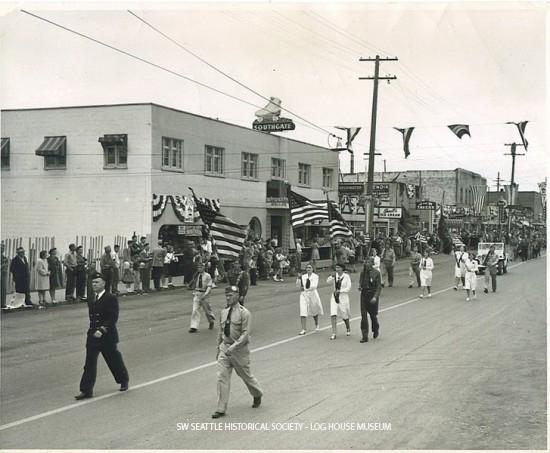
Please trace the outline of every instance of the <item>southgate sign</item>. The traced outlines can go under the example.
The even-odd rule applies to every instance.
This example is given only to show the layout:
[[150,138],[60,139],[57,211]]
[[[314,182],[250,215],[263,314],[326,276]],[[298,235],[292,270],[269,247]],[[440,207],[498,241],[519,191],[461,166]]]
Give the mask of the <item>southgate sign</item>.
[[291,119],[284,118],[280,118],[278,122],[268,122],[255,120],[252,127],[256,130],[266,132],[274,132],[294,130],[295,129],[295,125]]

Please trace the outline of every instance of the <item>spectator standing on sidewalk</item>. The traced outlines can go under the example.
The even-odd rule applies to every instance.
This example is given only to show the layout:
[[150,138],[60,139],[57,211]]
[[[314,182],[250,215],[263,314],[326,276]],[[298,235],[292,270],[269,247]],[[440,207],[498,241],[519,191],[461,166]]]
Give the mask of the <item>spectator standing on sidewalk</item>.
[[75,300],[75,296],[74,296],[76,284],[76,267],[77,263],[76,258],[76,248],[75,244],[69,244],[69,252],[65,256],[63,262],[65,266],[66,282],[65,299],[67,302],[71,302]]
[[52,305],[57,303],[56,296],[56,289],[63,287],[62,264],[57,256],[57,248],[52,248],[49,252],[48,263],[48,267],[50,272],[49,279],[49,291]]
[[163,244],[162,240],[159,240],[156,247],[152,251],[152,276],[154,283],[154,287],[156,291],[161,291],[161,280],[163,277],[164,263],[167,252],[167,250],[162,246]]
[[114,263],[113,270],[112,293],[117,296],[119,292],[118,290],[119,280],[120,282],[121,264],[120,247],[118,244],[114,244],[114,249],[112,253],[112,258]]
[[10,272],[12,273],[15,286],[15,297],[14,304],[7,305],[8,308],[19,308],[23,306],[32,307],[33,305],[30,296],[30,270],[28,261],[25,255],[25,251],[23,247],[18,247],[16,251],[17,255],[10,261]]
[[76,249],[76,258],[75,277],[76,295],[77,301],[81,301],[85,299],[86,283],[86,265],[87,259],[83,255],[83,247],[79,245]]
[[6,306],[7,287],[8,283],[9,259],[4,255],[5,250],[5,246],[2,242],[1,247],[1,283],[0,281],[1,287],[0,289],[1,293],[1,308],[5,308]]
[[101,274],[103,275],[105,282],[105,291],[112,294],[113,270],[114,266],[114,262],[112,256],[112,251],[110,246],[104,246],[104,253],[101,257],[100,262]]
[[162,279],[162,288],[166,288],[170,287],[173,288],[172,280],[172,276],[175,272],[175,266],[179,259],[175,255],[174,250],[172,245],[167,245],[166,254],[164,258],[164,267]]
[[139,258],[139,262],[140,276],[142,284],[142,289],[145,294],[150,292],[151,269],[152,259],[152,255],[149,249],[149,244],[145,243],[143,248],[140,253]]
[[39,308],[45,308],[46,302],[46,293],[49,289],[49,273],[47,259],[47,250],[42,250],[39,254],[39,258],[36,265],[36,273],[37,271],[35,286],[38,293],[38,302]]

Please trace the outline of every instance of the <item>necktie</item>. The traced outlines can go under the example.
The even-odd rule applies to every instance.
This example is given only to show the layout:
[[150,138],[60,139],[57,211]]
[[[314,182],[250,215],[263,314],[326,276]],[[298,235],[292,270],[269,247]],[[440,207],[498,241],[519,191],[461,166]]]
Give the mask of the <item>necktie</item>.
[[96,294],[95,297],[95,302],[98,302],[99,298],[98,294]]
[[305,288],[308,289],[310,288],[311,283],[309,278],[307,278]]
[[423,269],[426,269],[426,260],[423,260]]
[[198,288],[201,289],[202,287],[202,274],[200,274],[199,277],[198,284]]
[[228,337],[230,337],[230,333],[231,315],[233,307],[232,306],[229,310],[226,321],[224,327],[224,335]]

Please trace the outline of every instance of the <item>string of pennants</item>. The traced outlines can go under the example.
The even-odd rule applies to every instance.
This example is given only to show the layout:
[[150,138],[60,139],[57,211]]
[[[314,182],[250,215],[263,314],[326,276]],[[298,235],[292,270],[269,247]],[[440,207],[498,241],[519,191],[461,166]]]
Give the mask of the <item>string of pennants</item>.
[[[169,200],[174,212],[179,221],[184,222],[195,221],[200,215],[196,208],[194,200],[192,196],[176,195],[153,194],[152,206],[153,214],[153,221],[155,222],[159,220],[163,214]],[[219,212],[221,207],[219,199],[199,198],[199,201],[205,203],[208,207],[217,212]]]
[[[403,138],[403,143],[405,158],[406,158],[410,155],[410,151],[409,144],[411,137],[415,127],[404,128],[400,128],[394,127],[394,129],[398,131],[402,134]],[[460,139],[461,139],[466,135],[471,138],[470,130],[469,125],[465,124],[454,124],[446,126]],[[525,136],[525,131],[528,121],[518,122],[520,123],[510,122],[505,123],[507,124],[515,125],[517,127],[522,143],[522,144],[526,151],[528,147],[528,142]]]

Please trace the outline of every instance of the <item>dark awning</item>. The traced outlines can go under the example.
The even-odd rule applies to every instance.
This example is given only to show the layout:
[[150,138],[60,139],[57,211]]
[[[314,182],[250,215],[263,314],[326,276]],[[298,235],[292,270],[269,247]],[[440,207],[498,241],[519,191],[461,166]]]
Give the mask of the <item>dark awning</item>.
[[9,154],[9,149],[10,139],[8,138],[1,138],[1,157],[7,157]]
[[66,136],[56,136],[54,137],[45,137],[43,142],[40,146],[35,152],[36,155],[41,156],[65,156],[66,152]]
[[102,137],[99,137],[98,140],[102,145],[108,145],[119,144],[123,145],[127,144],[127,134],[107,134]]

